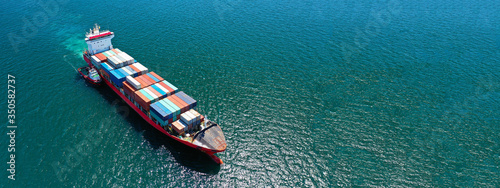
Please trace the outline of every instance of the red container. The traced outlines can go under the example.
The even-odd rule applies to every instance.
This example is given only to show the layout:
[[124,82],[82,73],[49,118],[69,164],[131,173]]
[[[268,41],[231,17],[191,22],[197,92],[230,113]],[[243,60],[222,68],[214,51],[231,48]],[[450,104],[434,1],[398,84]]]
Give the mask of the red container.
[[182,107],[179,107],[183,109],[180,111],[184,110],[184,112],[189,110],[189,104],[184,101],[175,95],[171,95],[172,99],[176,100]]
[[153,72],[149,72],[150,74],[159,80],[160,80],[160,82],[164,80],[164,79],[155,73]]
[[159,82],[159,84],[169,91],[170,94],[167,95],[169,95],[173,94],[174,90],[164,83],[163,82]]
[[149,87],[146,88],[155,94],[155,95],[159,97],[159,99],[162,99],[163,98],[161,94],[162,93],[160,93],[153,88],[154,87],[149,86]]
[[182,135],[184,132],[184,126],[183,126],[178,122],[177,121],[172,123],[172,128],[180,135]]
[[149,111],[150,103],[151,101],[139,91],[136,91],[135,94],[135,98],[136,100],[139,104],[141,106],[147,111]]
[[130,96],[135,100],[135,91],[137,90],[126,81],[124,81],[123,84],[123,88],[124,92],[128,94]]
[[[183,113],[187,111],[187,109],[185,105],[178,101],[173,98],[174,95],[172,95],[166,98],[168,99],[178,107],[181,109],[181,113]],[[180,116],[179,117],[180,119]]]
[[134,64],[128,66],[138,73],[138,75],[142,75],[142,74],[139,69],[134,66],[132,65]]
[[111,50],[117,54],[119,53],[117,50],[113,49]]
[[143,80],[136,77],[137,78],[132,78],[134,79],[140,83],[141,85],[141,89],[145,87],[146,87],[147,83],[143,81]]
[[144,88],[150,86],[152,83],[148,80],[144,78],[144,75],[140,75],[142,76],[136,77],[141,80],[145,83],[145,85],[140,87]]
[[101,62],[103,62],[107,61],[107,57],[101,53],[99,53],[94,55],[97,57]]

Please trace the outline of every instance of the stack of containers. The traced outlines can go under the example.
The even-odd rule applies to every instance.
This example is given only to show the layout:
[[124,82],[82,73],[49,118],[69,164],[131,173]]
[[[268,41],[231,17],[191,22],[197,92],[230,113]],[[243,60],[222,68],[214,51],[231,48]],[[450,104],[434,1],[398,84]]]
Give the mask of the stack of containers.
[[172,95],[166,98],[166,99],[173,103],[174,104],[181,109],[181,113],[183,113],[187,111],[188,109],[189,111],[189,105],[183,101],[179,100],[178,99],[175,95]]
[[158,102],[156,101],[160,100],[160,96],[158,96],[158,94],[150,90],[148,89],[150,88],[144,88],[138,91],[141,91],[145,96],[149,96],[151,97],[150,100],[151,98],[151,103]]
[[176,121],[176,120],[180,119],[181,109],[176,105],[166,98],[160,101],[160,103],[165,107],[169,109],[173,114],[172,121]]
[[116,48],[117,49],[110,49],[114,52],[116,53],[114,54],[118,54],[122,52],[120,50]]
[[135,73],[136,71],[138,76],[143,74],[143,72],[147,72],[147,69],[146,71],[138,69],[139,68],[135,67],[135,64],[132,64],[127,67],[129,67],[135,71]]
[[[123,82],[123,86],[122,88],[126,94],[128,94],[134,101],[135,99],[135,92],[139,89],[136,89],[135,84],[132,84],[131,81],[133,82],[137,82],[138,83],[134,78],[129,79],[130,76],[125,79],[128,80]],[[139,86],[140,88],[140,84],[139,82]]]
[[109,76],[110,79],[116,86],[121,87],[122,87],[123,83],[128,75],[126,75],[118,69],[113,69],[115,70],[111,70]]
[[132,64],[134,67],[138,69],[141,73],[140,75],[145,74],[148,72],[148,68],[147,68],[140,63],[137,62],[137,63]]
[[167,97],[173,94],[174,94],[172,89],[167,86],[168,87],[163,87],[165,86],[161,85],[161,82],[159,83],[157,83],[153,85],[153,87],[158,88],[166,93],[167,94],[163,97]]
[[92,56],[91,57],[91,63],[96,67],[99,69],[102,67],[100,67],[101,61],[101,60],[94,55]]
[[107,61],[107,57],[101,53],[95,54],[95,56],[102,62],[106,62]]
[[180,117],[181,121],[183,121],[187,127],[187,131],[189,131],[193,129],[193,124],[194,126],[196,122],[196,118],[190,111],[186,111],[186,112],[181,114],[181,119]]
[[172,112],[170,112],[167,108],[163,107],[161,103],[157,102],[152,104],[151,104],[150,108],[151,116],[155,119],[161,124],[159,125],[165,126],[168,124],[172,123]]
[[197,110],[192,109],[187,112],[189,112],[193,115],[195,116],[195,120],[194,125],[199,125],[201,122],[201,114],[196,111]]
[[171,88],[174,92],[174,93],[178,91],[178,88],[173,85],[172,84],[165,80],[164,80],[161,82]]
[[185,131],[187,127],[180,121],[176,121],[172,123],[172,128],[180,135],[182,135]]
[[192,109],[196,107],[197,103],[198,102],[186,94],[182,91],[179,92],[175,94],[178,98],[179,98],[183,100],[185,102],[190,106],[190,109]]
[[115,56],[108,56],[108,62],[115,68],[119,68],[123,67],[123,61],[118,58]]
[[108,64],[106,63],[101,63],[101,66],[103,71],[100,72],[105,75],[106,76],[108,77],[106,78],[110,78],[111,71],[115,69]]
[[106,51],[101,53],[105,56],[107,57],[105,58],[108,58],[113,55],[111,54],[107,51]]
[[124,59],[124,62],[128,65],[133,64],[134,62],[134,58],[131,57],[131,56],[124,52],[120,52],[122,53],[118,53],[118,55],[119,57]]
[[136,89],[140,89],[142,88],[140,83],[131,76],[127,76],[126,79],[128,83]]
[[135,100],[144,110],[149,111],[150,106],[151,102],[153,99],[146,91],[145,93],[142,89],[134,92],[134,98]]

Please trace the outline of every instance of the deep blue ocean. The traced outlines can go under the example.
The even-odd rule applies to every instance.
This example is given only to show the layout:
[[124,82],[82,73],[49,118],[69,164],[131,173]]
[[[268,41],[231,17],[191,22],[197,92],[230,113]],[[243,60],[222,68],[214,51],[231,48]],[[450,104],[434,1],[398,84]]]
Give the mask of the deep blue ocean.
[[[0,4],[0,55],[2,86],[0,144],[0,187],[369,187],[500,187],[500,0],[419,1],[385,0],[370,1],[324,0],[258,0],[130,1],[6,0]],[[127,53],[198,101],[197,110],[222,126],[228,146],[227,151],[217,154],[224,162],[218,166],[206,155],[169,139],[150,126],[107,87],[94,88],[79,77],[76,68],[86,65],[81,54],[87,47],[84,41],[85,33],[96,23],[114,32],[113,46]],[[15,123],[9,124],[8,91],[9,74],[15,77]],[[15,154],[15,180],[9,179],[10,157]],[[9,152],[11,138],[7,133],[15,129],[15,152]]]

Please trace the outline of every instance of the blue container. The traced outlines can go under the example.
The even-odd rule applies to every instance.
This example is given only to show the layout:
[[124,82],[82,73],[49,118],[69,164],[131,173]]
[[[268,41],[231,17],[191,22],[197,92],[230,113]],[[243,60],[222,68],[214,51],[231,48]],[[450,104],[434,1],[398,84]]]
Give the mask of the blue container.
[[188,105],[189,104],[190,104],[190,108],[192,108],[196,107],[197,103],[197,101],[193,99],[193,98],[186,94],[182,91],[179,92],[175,95],[179,97],[180,96],[184,97],[187,101],[189,101]]
[[190,109],[192,108],[193,102],[187,98],[185,96],[178,93],[177,94],[173,94],[182,100],[189,105]]
[[162,96],[161,95],[162,98],[166,96],[167,93],[166,93],[161,89],[155,85],[151,85],[151,87],[161,94]]
[[172,112],[173,116],[176,116],[180,114],[180,108],[179,108],[174,105],[173,106],[173,102],[171,105],[171,102],[165,99],[165,100],[160,101],[162,102],[162,103],[165,107],[170,108],[168,109]]
[[166,97],[164,101],[173,108],[175,109],[175,115],[180,115],[181,109],[167,98]]
[[173,94],[174,92],[175,94],[178,90],[179,89],[167,81],[165,80],[162,81],[162,82],[169,86],[172,90],[174,90]]
[[147,77],[148,76],[155,81],[155,83],[159,82],[161,80],[159,80],[155,77],[149,73],[147,73]]
[[172,118],[173,114],[172,112],[159,101],[159,102],[154,103],[165,113],[164,115],[164,119],[165,121]]
[[117,70],[121,72],[120,73],[124,76],[123,77],[129,76],[129,74],[125,71],[120,68],[120,69]]
[[152,101],[155,99],[147,93],[147,92],[142,89],[138,91],[140,92],[151,101]]
[[128,66],[124,68],[128,69],[127,70],[133,73],[131,76],[134,77],[136,77],[138,74],[136,71]]
[[168,114],[164,111],[163,110],[160,106],[161,106],[161,104],[157,102],[156,102],[152,104],[151,103],[150,110],[151,108],[150,112],[157,113],[155,114],[163,121],[169,120],[167,118]]
[[175,114],[176,109],[167,104],[164,100],[160,100],[162,101],[158,101],[162,104],[162,107],[166,108],[172,115],[176,115]]
[[112,70],[114,69],[109,66],[109,65],[105,63],[101,63],[101,68],[105,70],[107,74],[108,73],[109,74],[111,70]]
[[167,123],[163,119],[156,110],[156,108],[159,108],[156,105],[152,104],[150,110],[151,108],[150,112],[151,116],[159,122],[160,122],[160,125],[165,126]]

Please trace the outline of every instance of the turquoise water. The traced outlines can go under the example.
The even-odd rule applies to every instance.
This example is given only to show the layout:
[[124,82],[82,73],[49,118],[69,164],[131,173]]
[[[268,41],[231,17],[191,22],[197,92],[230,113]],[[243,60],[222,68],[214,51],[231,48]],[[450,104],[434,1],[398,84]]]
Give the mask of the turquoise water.
[[[498,1],[352,1],[258,1],[228,0],[151,2],[141,1],[48,1],[10,1],[0,4],[2,11],[0,22],[3,39],[0,45],[4,99],[0,103],[4,113],[2,121],[7,123],[7,74],[14,74],[16,83],[16,181],[8,180],[9,171],[3,170],[0,187],[99,187],[103,186],[152,187],[255,187],[272,186],[295,187],[379,186],[432,187],[497,187],[500,183],[500,123],[499,26]],[[218,166],[203,154],[175,142],[153,129],[108,88],[93,88],[79,77],[75,69],[85,65],[80,53],[85,49],[84,35],[95,23],[115,32],[114,46],[126,52],[197,100],[198,110],[220,124],[225,134],[228,146],[226,151],[217,155],[226,163]],[[0,139],[2,168],[7,170],[9,158],[7,128],[3,126]]]

